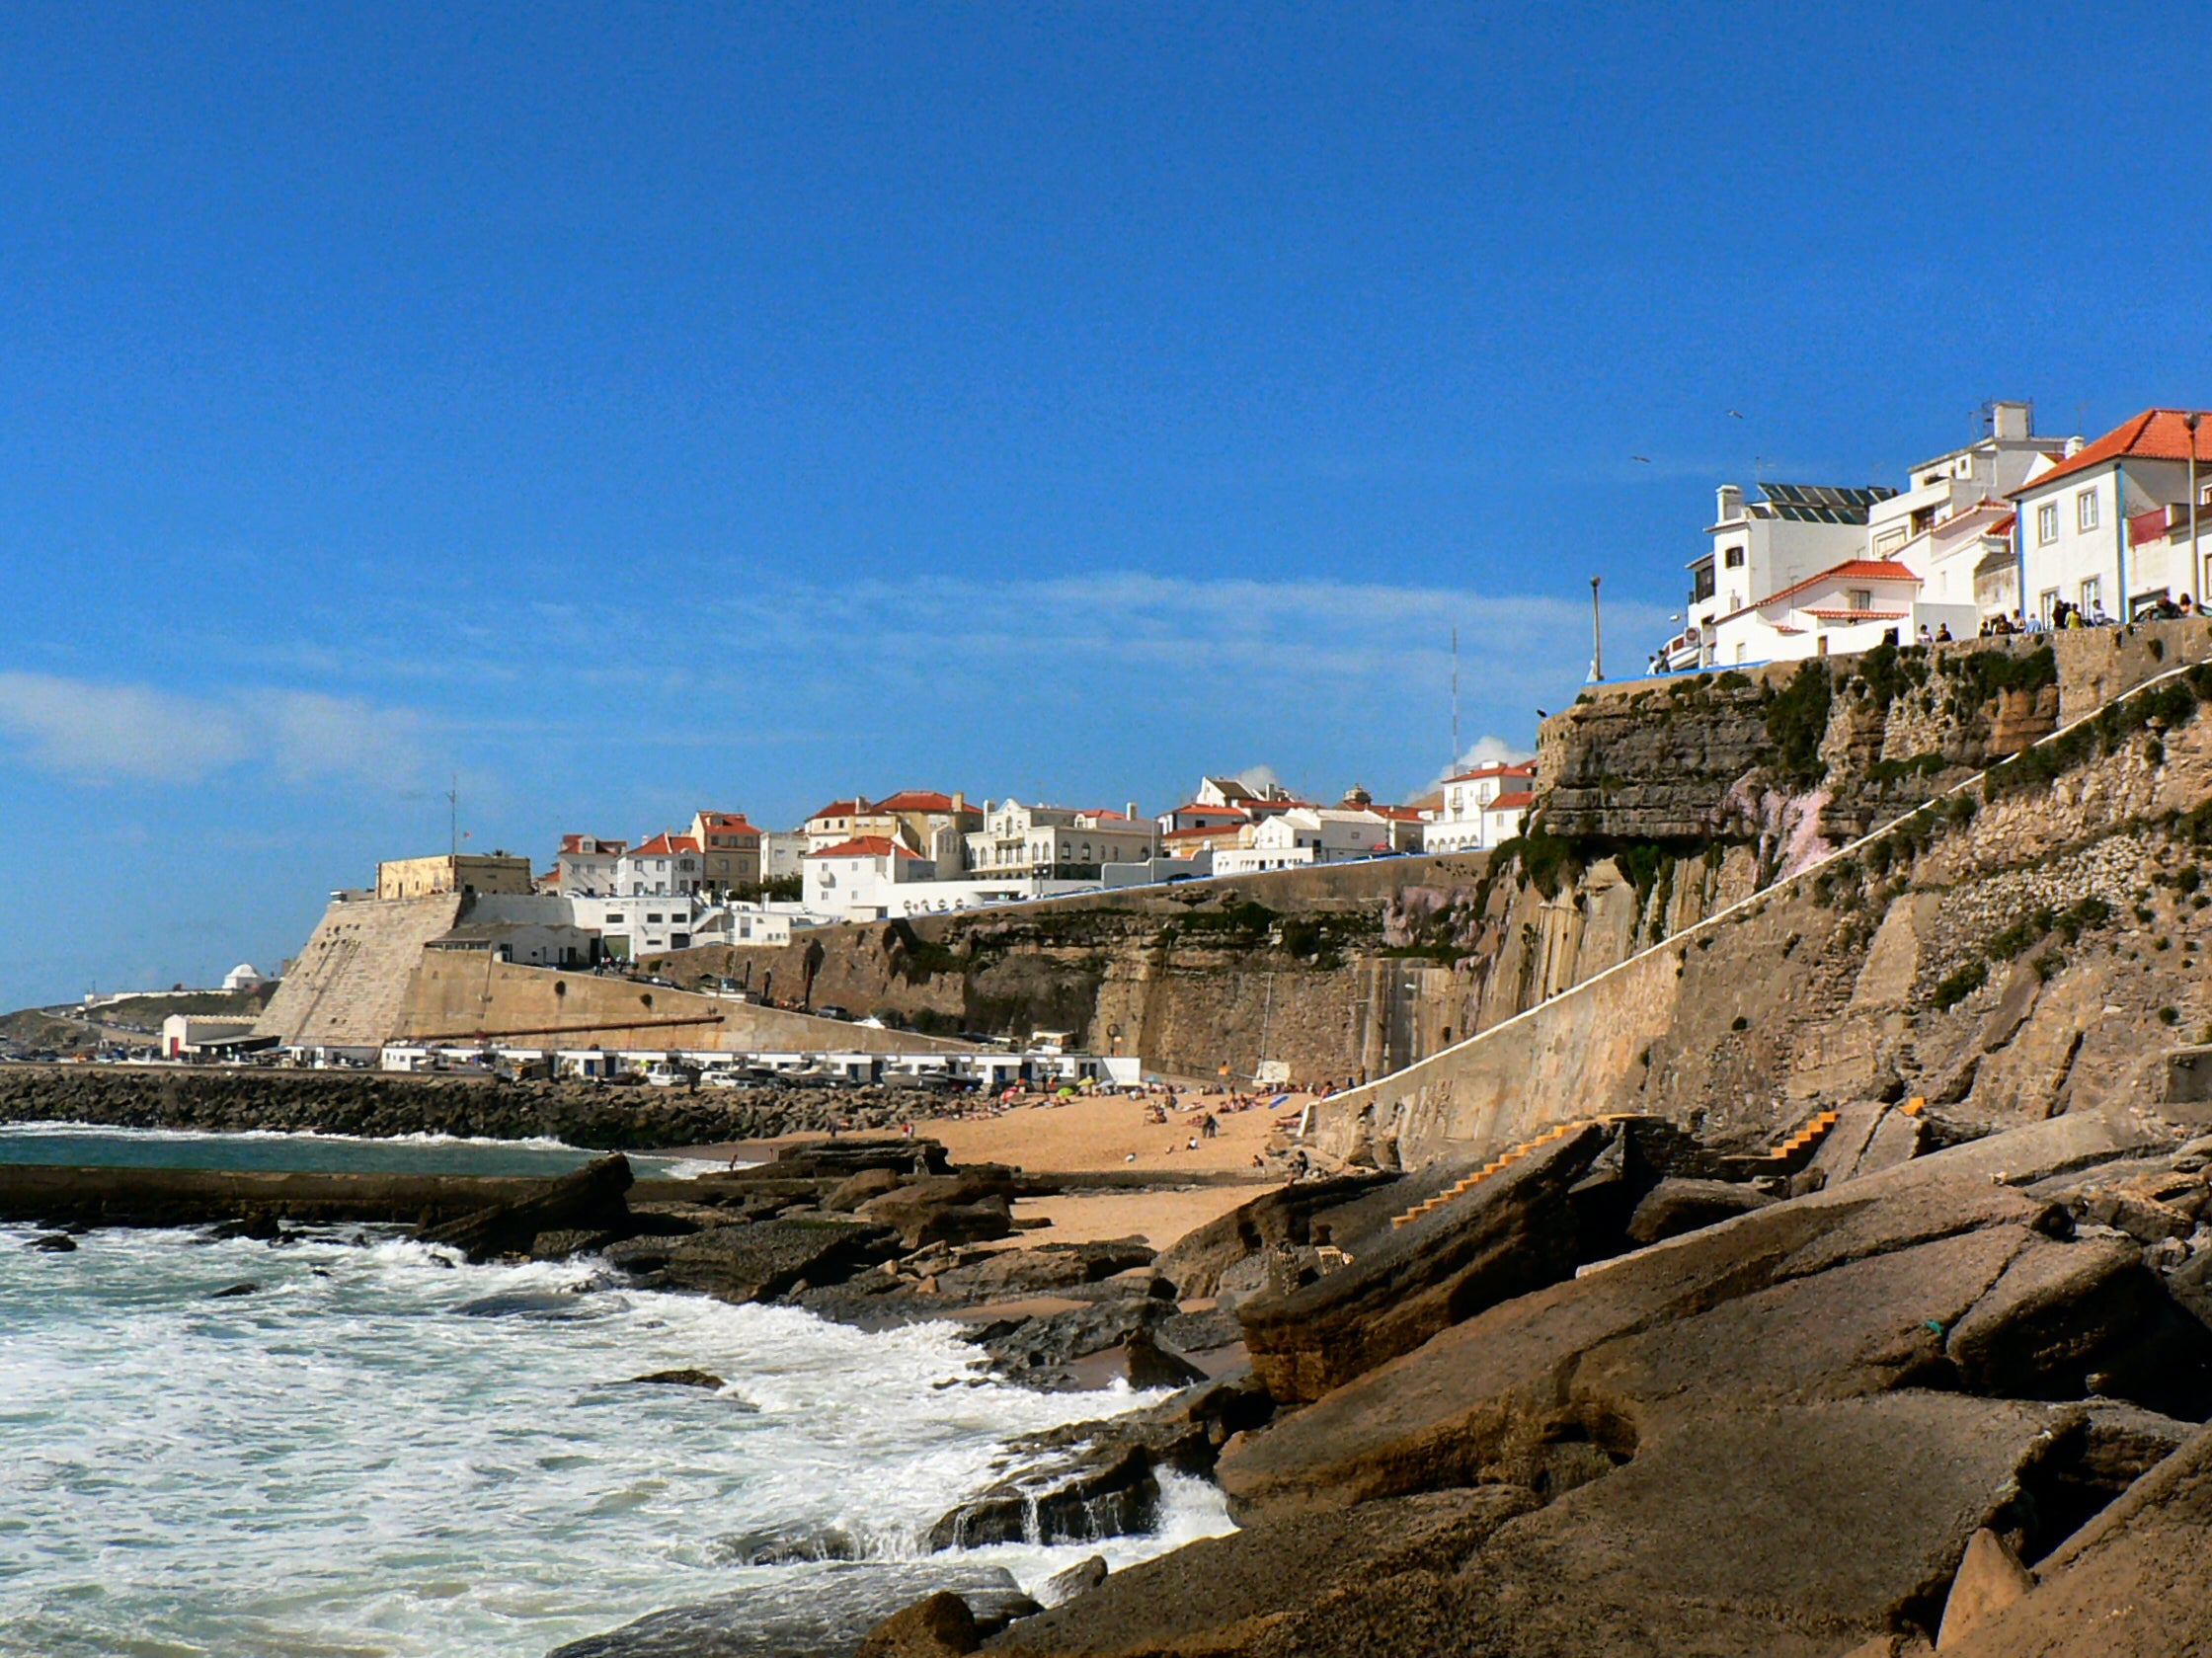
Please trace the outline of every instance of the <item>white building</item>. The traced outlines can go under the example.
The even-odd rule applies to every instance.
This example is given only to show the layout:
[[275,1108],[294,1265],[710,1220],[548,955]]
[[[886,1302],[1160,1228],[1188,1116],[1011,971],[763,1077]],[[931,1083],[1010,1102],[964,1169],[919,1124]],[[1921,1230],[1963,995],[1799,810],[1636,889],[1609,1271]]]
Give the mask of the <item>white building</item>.
[[257,989],[268,982],[250,962],[241,962],[233,967],[225,976],[222,982],[222,989],[232,992]]
[[234,1053],[243,1045],[252,1043],[256,1023],[254,1019],[211,1018],[194,1015],[170,1014],[163,1021],[160,1052],[165,1058],[182,1059]]
[[1533,789],[1516,789],[1501,793],[1484,803],[1481,810],[1485,848],[1494,848],[1526,832],[1527,819],[1536,799]]
[[1916,644],[1924,628],[1931,637],[1971,638],[1979,631],[1980,613],[1970,596],[1958,604],[1936,604],[1922,601],[1923,579],[1901,561],[1854,559],[1809,577],[1712,623],[1709,666],[1729,667],[1851,654],[1874,648],[1886,640],[1901,645]]
[[613,890],[626,897],[661,897],[699,893],[704,883],[704,865],[700,847],[693,838],[664,831],[617,855]]
[[898,911],[894,895],[905,884],[932,882],[936,866],[892,837],[878,835],[858,837],[807,853],[803,860],[803,906],[810,914],[852,920],[882,919]]
[[1158,826],[1136,816],[1134,803],[1126,813],[1031,806],[1010,799],[987,806],[983,829],[967,836],[968,868],[977,877],[998,879],[1021,875],[1056,881],[1097,881],[1107,864],[1149,860],[1158,852]]
[[795,927],[809,923],[801,904],[732,904],[707,908],[695,917],[692,936],[694,945],[764,946],[789,944]]
[[1869,510],[1897,493],[1881,486],[1854,487],[1762,484],[1763,500],[1747,503],[1739,485],[1718,488],[1716,521],[1707,528],[1712,547],[1689,565],[1693,580],[1683,631],[1663,649],[1661,666],[1674,671],[1715,666],[1713,626],[1720,617],[1736,613],[1814,575],[1864,554]]
[[556,888],[564,896],[601,896],[616,892],[619,858],[627,849],[627,841],[582,834],[563,834],[556,860]]
[[609,897],[580,897],[569,900],[577,924],[598,934],[601,953],[621,960],[692,947],[699,903],[691,893]]
[[2032,434],[2032,405],[2022,402],[1996,402],[1987,407],[1988,434],[1972,443],[1916,464],[1909,469],[1907,489],[1873,504],[1868,510],[1865,553],[1873,559],[1902,558],[1926,577],[1929,573],[1907,549],[1934,528],[1984,504],[2002,505],[2039,463],[2062,450],[2061,440]]
[[[1424,827],[1423,850],[1430,853],[1487,850],[1499,843],[1486,810],[1502,795],[1532,793],[1536,776],[1535,761],[1483,765],[1446,779],[1442,787],[1442,801],[1438,816]],[[1517,827],[1502,838],[1511,838],[1520,831]]]
[[2155,407],[2034,472],[2014,493],[2024,600],[2047,625],[2060,599],[2094,618],[2104,614],[2129,620],[2149,606],[2186,594],[2203,597],[2212,550],[2197,538],[2198,520],[2212,483],[2212,414]]
[[1371,857],[1393,850],[1390,821],[1373,812],[1300,806],[1252,827],[1246,844],[1217,850],[1214,861],[1215,876],[1223,877]]

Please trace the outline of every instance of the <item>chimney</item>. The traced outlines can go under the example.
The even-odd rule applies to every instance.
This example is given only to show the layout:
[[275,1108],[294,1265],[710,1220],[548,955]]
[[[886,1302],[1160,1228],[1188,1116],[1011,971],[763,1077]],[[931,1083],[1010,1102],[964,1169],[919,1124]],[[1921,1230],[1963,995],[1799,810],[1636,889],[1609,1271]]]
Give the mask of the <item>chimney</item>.
[[1717,511],[1716,522],[1725,523],[1740,519],[1743,514],[1743,492],[1740,486],[1729,484],[1718,487],[1716,494]]
[[2068,438],[2064,446],[2064,455],[2070,457],[2078,453],[2085,445],[2085,439],[2078,434]]
[[967,808],[967,800],[963,791],[955,791],[952,796],[952,810],[956,813],[966,812]]
[[1138,807],[1135,801],[1125,802],[1125,816],[1133,822],[1138,818]]
[[1997,401],[1991,405],[1991,435],[1998,440],[2022,440],[2032,435],[2032,404],[2018,401]]

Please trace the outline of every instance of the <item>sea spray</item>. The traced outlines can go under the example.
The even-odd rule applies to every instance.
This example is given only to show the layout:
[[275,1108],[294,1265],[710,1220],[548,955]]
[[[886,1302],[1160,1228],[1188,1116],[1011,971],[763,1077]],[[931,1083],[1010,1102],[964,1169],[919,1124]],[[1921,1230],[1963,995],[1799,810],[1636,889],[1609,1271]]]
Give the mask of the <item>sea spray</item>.
[[[787,1308],[740,1306],[620,1287],[591,1262],[468,1268],[397,1236],[350,1247],[333,1233],[279,1246],[173,1232],[92,1231],[70,1255],[32,1252],[27,1227],[0,1228],[0,1453],[13,1478],[0,1540],[0,1648],[64,1658],[120,1651],[240,1654],[529,1655],[661,1608],[737,1588],[778,1568],[733,1565],[729,1539],[773,1528],[841,1535],[870,1559],[913,1558],[936,1516],[988,1481],[1009,1437],[1141,1404],[1146,1394],[1040,1394],[977,1382],[973,1351],[937,1323],[865,1334]],[[1172,1482],[1159,1536],[1047,1550],[1008,1544],[965,1557],[1006,1564],[1026,1584],[1090,1551],[1120,1563],[1227,1525],[1211,1486]],[[688,1368],[724,1378],[724,1389],[637,1385],[629,1378]]]

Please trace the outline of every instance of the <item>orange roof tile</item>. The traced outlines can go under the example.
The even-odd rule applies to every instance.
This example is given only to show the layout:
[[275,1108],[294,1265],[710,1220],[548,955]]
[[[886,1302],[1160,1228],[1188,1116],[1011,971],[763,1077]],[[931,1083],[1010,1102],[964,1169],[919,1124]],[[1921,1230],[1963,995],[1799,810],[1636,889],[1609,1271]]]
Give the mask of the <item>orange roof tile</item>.
[[1532,804],[1535,798],[1533,790],[1526,792],[1502,793],[1486,804],[1484,810],[1488,811],[1509,810],[1525,808]]
[[820,851],[807,853],[805,857],[828,857],[892,856],[911,859],[918,858],[918,854],[885,836],[868,835],[856,837]]
[[2060,459],[2053,468],[2024,483],[2009,497],[2014,500],[2109,461],[2127,458],[2188,460],[2193,445],[2198,461],[2212,460],[2212,419],[2202,420],[2193,435],[2184,423],[2185,410],[2154,408],[2141,412],[2068,457]]

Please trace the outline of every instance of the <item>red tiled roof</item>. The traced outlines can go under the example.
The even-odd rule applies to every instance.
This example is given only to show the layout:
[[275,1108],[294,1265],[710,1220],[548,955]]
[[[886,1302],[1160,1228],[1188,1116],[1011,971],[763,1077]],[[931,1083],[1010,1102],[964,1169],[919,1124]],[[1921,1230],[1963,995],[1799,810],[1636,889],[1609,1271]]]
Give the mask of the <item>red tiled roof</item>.
[[1875,581],[1908,582],[1915,586],[1921,585],[1921,579],[1903,564],[1890,560],[1854,559],[1811,576],[1759,601],[1755,608],[1779,600],[1828,581]]
[[560,851],[568,853],[581,853],[581,842],[588,839],[594,840],[600,854],[617,854],[626,849],[627,841],[591,836],[580,833],[569,833],[562,836]]
[[2009,497],[2014,500],[2106,462],[2126,458],[2188,460],[2193,444],[2198,461],[2212,460],[2212,420],[2201,421],[2193,436],[2184,425],[2185,410],[2151,408],[2135,416],[2068,457],[2059,460],[2053,468],[2025,482]]
[[700,811],[696,815],[707,827],[756,832],[755,829],[742,813],[729,813]]
[[1835,608],[1811,608],[1804,613],[1826,620],[1841,619],[1873,620],[1898,620],[1908,616],[1911,612],[1904,610],[1889,610]]
[[860,799],[844,799],[834,801],[811,814],[807,821],[811,822],[827,818],[858,816],[870,810],[867,801]]
[[1486,804],[1483,810],[1488,811],[1510,810],[1526,808],[1533,803],[1535,796],[1533,790],[1524,792],[1502,793]]
[[954,804],[950,796],[932,791],[905,790],[873,803],[871,810],[881,812],[949,813],[954,810]]
[[687,835],[674,835],[666,830],[630,849],[630,855],[666,855],[683,853],[697,853],[700,849],[698,841]]
[[1386,805],[1372,805],[1367,809],[1387,820],[1399,822],[1423,822],[1427,821],[1422,811],[1409,807]]
[[892,856],[911,859],[918,858],[919,854],[885,836],[864,834],[817,852],[806,853],[805,857],[866,856],[873,857]]

